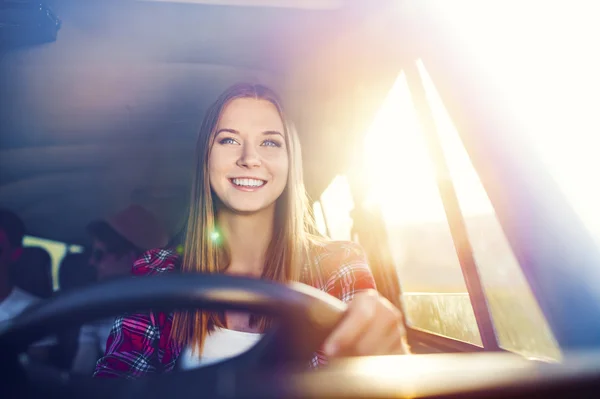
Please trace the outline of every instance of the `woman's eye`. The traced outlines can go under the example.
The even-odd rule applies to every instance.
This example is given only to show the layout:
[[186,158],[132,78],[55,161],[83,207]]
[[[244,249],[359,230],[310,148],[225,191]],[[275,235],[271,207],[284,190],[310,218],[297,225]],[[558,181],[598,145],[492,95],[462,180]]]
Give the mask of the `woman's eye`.
[[274,147],[278,147],[278,148],[282,146],[283,145],[279,142],[274,140],[265,140],[262,144],[263,146]]
[[219,141],[219,144],[225,145],[226,144],[237,144],[237,142],[232,138],[224,138]]

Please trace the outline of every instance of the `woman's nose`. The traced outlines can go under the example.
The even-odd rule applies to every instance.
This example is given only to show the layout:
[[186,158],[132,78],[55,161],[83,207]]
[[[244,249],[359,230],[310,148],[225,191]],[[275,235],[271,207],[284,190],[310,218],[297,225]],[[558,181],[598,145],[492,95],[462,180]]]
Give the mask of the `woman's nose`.
[[260,156],[256,150],[253,145],[243,145],[241,153],[239,158],[237,162],[238,166],[243,167],[251,168],[252,167],[257,167],[261,165],[261,161]]

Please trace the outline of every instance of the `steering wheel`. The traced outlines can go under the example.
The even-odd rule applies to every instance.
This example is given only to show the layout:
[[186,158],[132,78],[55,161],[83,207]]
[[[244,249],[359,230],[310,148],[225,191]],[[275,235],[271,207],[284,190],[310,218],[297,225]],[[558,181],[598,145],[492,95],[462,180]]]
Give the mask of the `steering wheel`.
[[[174,274],[115,280],[60,295],[35,307],[0,327],[0,355],[6,371],[2,378],[10,388],[2,392],[12,392],[16,397],[107,398],[168,398],[178,393],[204,397],[247,396],[252,393],[235,383],[240,377],[256,371],[277,373],[284,369],[301,367],[307,368],[311,358],[343,316],[346,307],[343,302],[317,289],[298,283],[284,285],[262,280],[216,274]],[[186,310],[199,308],[213,311],[228,310],[246,311],[273,317],[275,324],[252,349],[236,357],[202,368],[135,380],[116,379],[95,379],[52,370],[41,370],[27,361],[23,354],[32,343],[59,330],[104,318],[132,312]]]

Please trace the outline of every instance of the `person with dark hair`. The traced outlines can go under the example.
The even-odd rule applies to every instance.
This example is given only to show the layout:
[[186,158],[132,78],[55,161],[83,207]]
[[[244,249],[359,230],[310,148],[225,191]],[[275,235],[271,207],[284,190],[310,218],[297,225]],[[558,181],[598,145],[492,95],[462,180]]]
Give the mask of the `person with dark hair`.
[[[168,234],[162,225],[151,212],[139,205],[132,205],[113,216],[90,223],[87,229],[93,240],[92,251],[89,263],[95,270],[99,281],[130,275],[133,263],[143,252],[156,247],[163,248],[168,244],[169,240]],[[105,351],[108,338],[115,318],[111,318],[82,326],[79,339],[79,348],[73,362],[72,372],[82,374],[92,374],[97,360]]]
[[88,225],[88,231],[93,239],[93,243],[90,264],[96,268],[98,279],[103,280],[130,274],[133,262],[145,251],[157,245],[162,248],[167,245],[169,238],[164,228],[158,221],[151,212],[138,205],[132,205],[113,216],[104,220],[94,221]]
[[48,299],[53,295],[52,264],[52,260],[48,251],[41,247],[25,247],[18,261],[13,264],[13,276],[15,285],[29,293],[39,298]]
[[11,319],[21,313],[38,299],[34,296],[15,286],[12,276],[13,267],[22,255],[23,251],[22,243],[25,233],[25,227],[23,221],[14,213],[6,209],[0,209],[0,323],[5,321]]
[[[31,306],[41,299],[27,292],[16,285],[13,276],[15,264],[19,261],[22,256],[24,250],[22,244],[25,233],[25,226],[22,220],[13,212],[6,209],[0,209],[0,324],[9,320],[23,313]],[[37,360],[45,360],[47,356],[49,347],[55,344],[56,341],[54,337],[48,337],[32,345],[29,350],[29,355]]]

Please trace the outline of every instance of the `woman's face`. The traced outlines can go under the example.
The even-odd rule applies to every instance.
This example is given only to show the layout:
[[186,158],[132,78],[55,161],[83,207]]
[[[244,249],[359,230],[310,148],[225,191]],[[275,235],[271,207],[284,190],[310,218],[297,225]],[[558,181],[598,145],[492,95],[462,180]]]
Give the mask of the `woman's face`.
[[255,213],[272,207],[285,188],[287,181],[289,163],[285,140],[285,129],[276,107],[269,101],[250,98],[237,98],[226,105],[221,113],[208,162],[210,185],[224,206],[236,213]]

